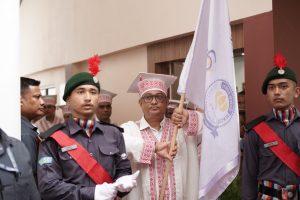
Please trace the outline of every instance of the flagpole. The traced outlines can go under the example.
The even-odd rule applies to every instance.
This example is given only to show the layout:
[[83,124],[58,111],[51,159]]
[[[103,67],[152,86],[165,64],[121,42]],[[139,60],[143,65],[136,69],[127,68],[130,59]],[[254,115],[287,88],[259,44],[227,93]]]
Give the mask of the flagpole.
[[[166,167],[165,172],[164,170],[164,175],[162,185],[162,187],[160,191],[159,200],[164,200],[164,195],[166,187],[166,185],[168,181],[168,176],[170,172],[171,168],[173,162],[169,160],[167,160]],[[178,126],[177,124],[174,128],[172,137],[171,142],[170,150],[169,151],[169,156],[172,153],[176,143],[176,141],[178,130]],[[183,111],[183,107],[185,98],[185,93],[182,93],[181,96],[178,108],[180,113],[184,112]]]

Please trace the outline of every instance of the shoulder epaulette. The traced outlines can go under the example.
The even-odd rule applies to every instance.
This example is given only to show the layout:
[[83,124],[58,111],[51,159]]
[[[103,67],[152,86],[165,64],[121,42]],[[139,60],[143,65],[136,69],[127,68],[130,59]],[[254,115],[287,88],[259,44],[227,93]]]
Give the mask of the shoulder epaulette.
[[245,131],[247,132],[249,131],[254,127],[260,123],[260,122],[265,121],[266,117],[267,116],[261,115],[263,116],[258,117],[247,124],[245,126]]
[[104,125],[112,126],[116,128],[121,132],[123,133],[124,131],[124,129],[114,124],[109,123],[101,121],[97,121],[101,124]]
[[65,125],[63,124],[57,124],[53,126],[46,131],[42,133],[39,134],[38,137],[41,142],[43,142],[45,140],[55,132],[65,127]]

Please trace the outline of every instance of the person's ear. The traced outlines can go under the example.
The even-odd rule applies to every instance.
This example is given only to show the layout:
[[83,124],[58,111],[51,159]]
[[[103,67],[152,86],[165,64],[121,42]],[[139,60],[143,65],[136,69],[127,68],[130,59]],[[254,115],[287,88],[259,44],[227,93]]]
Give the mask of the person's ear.
[[296,85],[295,90],[294,98],[298,98],[300,94],[300,88],[298,85],[297,87]]
[[20,98],[20,105],[23,106],[24,104],[24,100],[22,96]]
[[70,98],[68,96],[66,100],[66,104],[69,108],[70,102]]

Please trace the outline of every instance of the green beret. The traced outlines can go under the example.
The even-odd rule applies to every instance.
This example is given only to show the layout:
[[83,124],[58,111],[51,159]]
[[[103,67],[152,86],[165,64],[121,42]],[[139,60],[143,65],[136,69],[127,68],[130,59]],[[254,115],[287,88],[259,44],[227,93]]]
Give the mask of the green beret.
[[281,71],[278,67],[274,67],[267,75],[264,81],[261,89],[263,94],[266,94],[267,92],[267,88],[270,81],[276,79],[288,79],[294,81],[296,84],[297,82],[296,74],[293,71],[293,70],[287,67],[286,67],[282,70]]
[[100,93],[100,84],[97,78],[92,75],[92,74],[86,72],[82,72],[77,74],[76,74],[71,77],[67,82],[65,86],[64,94],[63,96],[63,100],[66,101],[66,100],[70,95],[73,90],[77,87],[81,85],[92,85],[96,87]]

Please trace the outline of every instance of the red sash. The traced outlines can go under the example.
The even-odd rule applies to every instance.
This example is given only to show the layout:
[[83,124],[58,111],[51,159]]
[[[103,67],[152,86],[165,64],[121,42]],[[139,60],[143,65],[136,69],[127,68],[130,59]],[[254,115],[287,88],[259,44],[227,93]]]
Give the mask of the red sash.
[[291,148],[285,143],[284,142],[265,122],[262,122],[253,128],[263,141],[266,144],[276,141],[279,143],[275,146],[271,146],[270,148],[273,153],[284,163],[294,172],[299,176],[300,176],[300,158],[297,154],[293,152]]
[[105,182],[110,183],[112,183],[112,179],[108,172],[94,159],[84,147],[75,140],[71,138],[63,132],[59,130],[52,134],[51,136],[63,149],[63,147],[67,147],[72,145],[76,145],[76,147],[78,148],[67,151],[68,153],[75,161],[88,175],[96,184],[101,184]]

